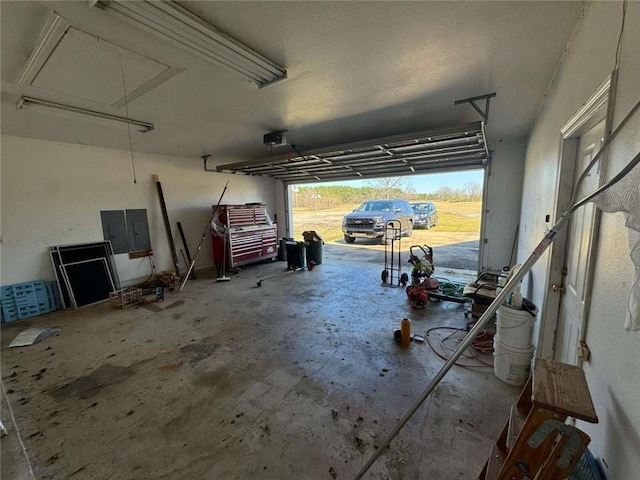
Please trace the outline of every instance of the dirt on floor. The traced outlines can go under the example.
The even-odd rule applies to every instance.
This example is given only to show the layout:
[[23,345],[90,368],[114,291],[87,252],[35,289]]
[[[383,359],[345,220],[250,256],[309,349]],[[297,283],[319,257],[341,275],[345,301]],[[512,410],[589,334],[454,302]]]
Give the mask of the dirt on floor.
[[[354,245],[327,244],[326,260],[312,271],[286,273],[286,261],[247,266],[224,284],[201,275],[187,283],[183,293],[167,293],[166,301],[118,310],[105,303],[2,325],[2,419],[9,427],[9,435],[2,439],[2,479],[94,480],[209,479],[323,480],[354,478],[444,363],[443,359],[460,340],[451,333],[463,335],[469,321],[463,304],[437,302],[421,310],[410,309],[404,289],[380,286],[380,253]],[[491,367],[491,355],[469,353],[449,374],[380,457],[365,478],[392,480],[423,478],[447,480],[477,477],[520,389],[497,380]],[[58,327],[60,333],[32,346],[9,349],[9,342],[26,327]],[[431,340],[401,348],[393,339],[402,317],[410,318],[413,332]],[[377,262],[358,262],[356,252],[372,256]]]

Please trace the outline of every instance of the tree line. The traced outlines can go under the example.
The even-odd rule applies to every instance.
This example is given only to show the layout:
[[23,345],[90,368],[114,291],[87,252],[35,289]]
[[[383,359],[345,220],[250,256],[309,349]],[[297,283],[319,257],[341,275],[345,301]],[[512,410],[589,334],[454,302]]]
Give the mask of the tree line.
[[465,183],[461,188],[441,187],[433,193],[417,193],[409,182],[399,181],[393,181],[396,179],[380,179],[372,182],[367,186],[360,187],[344,186],[317,186],[311,187],[299,186],[293,187],[292,198],[294,208],[323,209],[329,209],[347,204],[355,206],[367,200],[376,199],[388,199],[399,198],[411,201],[438,201],[459,202],[482,201],[482,186],[476,182]]

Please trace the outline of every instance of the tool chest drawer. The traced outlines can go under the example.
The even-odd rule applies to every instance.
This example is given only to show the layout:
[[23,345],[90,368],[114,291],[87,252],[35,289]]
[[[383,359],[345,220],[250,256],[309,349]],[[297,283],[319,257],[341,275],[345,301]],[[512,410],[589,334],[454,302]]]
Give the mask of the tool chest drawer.
[[229,253],[231,257],[230,262],[231,267],[251,262],[275,257],[277,254],[276,226],[268,226],[253,230],[238,231],[230,232],[229,237]]
[[266,211],[266,205],[262,204],[248,204],[244,205],[226,205],[220,206],[220,212],[218,216],[218,222],[228,228],[243,227],[257,225],[267,225],[271,223]]

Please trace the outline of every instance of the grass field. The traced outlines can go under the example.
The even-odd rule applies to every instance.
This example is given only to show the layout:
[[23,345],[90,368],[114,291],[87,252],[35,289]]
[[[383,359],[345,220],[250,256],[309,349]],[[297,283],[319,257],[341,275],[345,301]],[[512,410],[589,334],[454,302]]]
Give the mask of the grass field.
[[[414,230],[414,236],[421,237],[427,235],[432,239],[435,237],[442,237],[442,241],[449,237],[455,237],[455,239],[466,240],[479,238],[481,213],[481,202],[433,202],[438,210],[439,220],[438,225],[429,230]],[[341,227],[343,216],[354,209],[358,205],[344,205],[336,208],[325,210],[293,209],[294,238],[301,239],[303,231],[314,230],[321,234],[325,242],[332,242],[343,238]],[[429,242],[433,245],[433,239]]]

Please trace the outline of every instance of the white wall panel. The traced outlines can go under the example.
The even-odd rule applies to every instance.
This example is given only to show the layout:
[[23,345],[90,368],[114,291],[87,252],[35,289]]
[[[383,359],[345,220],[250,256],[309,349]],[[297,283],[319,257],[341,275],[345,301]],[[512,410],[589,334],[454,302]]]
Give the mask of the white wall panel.
[[[227,179],[230,183],[222,203],[265,202],[272,217],[274,213],[274,181],[267,178],[204,172],[201,160],[142,154],[134,154],[138,183],[133,183],[130,152],[7,136],[2,136],[1,165],[2,170],[1,213],[1,285],[41,279],[54,280],[47,246],[53,245],[89,242],[103,239],[100,210],[147,209],[155,265],[158,272],[173,268],[153,174],[159,175],[178,252],[182,246],[176,224],[181,221],[193,256],[211,214],[211,206],[215,205]],[[118,271],[124,286],[144,279],[151,273],[147,258],[130,260],[127,254],[116,255]],[[206,268],[213,264],[209,234],[198,259],[196,268]]]
[[505,266],[511,266],[510,261],[519,220],[524,166],[524,150],[525,140],[521,138],[507,138],[499,140],[490,146],[493,152],[489,174],[486,183],[486,199],[483,207],[486,213],[484,219],[482,257],[480,261],[481,270],[489,269],[500,270]]

